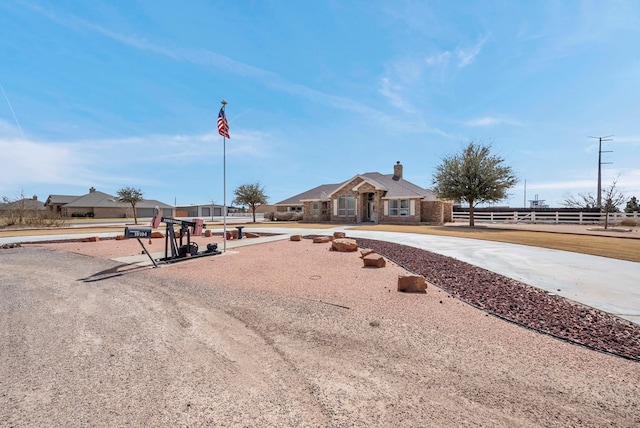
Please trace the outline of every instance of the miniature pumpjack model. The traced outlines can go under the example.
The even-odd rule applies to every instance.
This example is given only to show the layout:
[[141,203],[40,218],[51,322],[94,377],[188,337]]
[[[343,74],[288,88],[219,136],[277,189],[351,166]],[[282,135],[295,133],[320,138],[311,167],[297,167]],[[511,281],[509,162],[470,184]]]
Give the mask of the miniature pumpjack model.
[[[167,263],[171,263],[186,260],[192,258],[222,254],[217,249],[217,243],[209,243],[205,251],[199,252],[197,243],[191,241],[191,235],[200,236],[205,226],[202,219],[194,219],[193,221],[181,220],[169,217],[163,217],[158,213],[152,220],[152,227],[126,227],[124,233],[125,238],[136,238],[143,249],[143,251],[149,258],[155,267],[158,267],[157,261]],[[166,224],[165,243],[165,250],[164,257],[159,259],[154,259],[139,238],[152,238],[152,230],[158,227],[162,222]],[[174,230],[174,225],[180,225],[179,231]],[[186,237],[186,243],[183,242]]]
[[[158,213],[152,220],[152,227],[157,228],[161,223],[165,223],[166,227],[165,240],[165,252],[164,257],[158,260],[169,264],[170,263],[184,260],[191,258],[221,254],[217,249],[217,244],[213,243],[208,244],[205,251],[199,252],[197,243],[191,241],[191,235],[200,236],[205,226],[202,219],[193,219],[192,221],[175,219],[171,217],[163,217]],[[180,226],[176,232],[174,226]]]

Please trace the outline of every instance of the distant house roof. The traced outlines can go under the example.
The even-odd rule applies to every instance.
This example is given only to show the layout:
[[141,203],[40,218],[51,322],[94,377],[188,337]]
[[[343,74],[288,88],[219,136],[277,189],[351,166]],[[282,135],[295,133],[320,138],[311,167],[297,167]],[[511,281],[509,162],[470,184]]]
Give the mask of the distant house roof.
[[78,198],[80,196],[66,195],[49,195],[45,203],[45,205],[56,204],[66,204]]
[[[61,204],[69,208],[104,208],[115,207],[128,208],[130,204],[119,202],[118,197],[95,190],[82,196],[58,195],[50,195],[47,200],[47,204]],[[144,199],[135,206],[139,208],[167,208],[172,208],[172,206],[156,200]]]
[[19,200],[6,203],[0,203],[0,210],[15,210],[20,209],[20,210],[24,209],[29,210],[44,210],[45,208],[44,203],[36,199],[28,198],[24,198]]
[[173,206],[156,200],[149,199],[145,199],[141,201],[135,206],[142,208],[156,208],[154,207],[163,208],[173,208]]
[[77,198],[66,204],[65,207],[72,208],[108,207],[116,207],[121,206],[125,207],[128,205],[118,202],[117,197],[98,191],[94,191]]

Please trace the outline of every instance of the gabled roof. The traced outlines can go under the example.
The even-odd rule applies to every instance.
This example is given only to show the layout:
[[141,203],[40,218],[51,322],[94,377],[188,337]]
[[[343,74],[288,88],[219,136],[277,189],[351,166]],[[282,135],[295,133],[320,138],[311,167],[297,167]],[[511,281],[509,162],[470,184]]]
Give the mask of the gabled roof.
[[45,205],[54,204],[66,204],[78,198],[80,196],[64,195],[49,195],[45,203]]
[[135,206],[138,208],[156,208],[154,207],[163,208],[173,208],[173,206],[167,204],[159,201],[157,200],[145,199],[141,201]]
[[377,190],[381,190],[385,192],[383,198],[388,199],[413,198],[419,198],[429,200],[437,200],[435,193],[430,190],[423,188],[392,174],[381,174],[377,172],[370,172],[357,175],[348,180],[338,184],[325,184],[289,198],[275,204],[277,206],[301,206],[303,201],[324,200],[331,199],[331,196],[357,178],[361,178],[362,182],[354,186],[353,190],[356,190],[365,183],[372,185]]
[[396,199],[406,197],[420,197],[429,200],[435,200],[437,199],[434,192],[416,185],[402,178],[398,178],[391,174],[384,175],[376,172],[372,172],[361,175],[381,184],[388,191],[383,198]]
[[332,193],[335,193],[357,178],[364,180],[352,189],[356,190],[365,183],[369,183],[377,190],[382,190],[386,192],[384,198],[390,199],[407,198],[415,198],[417,197],[430,200],[436,200],[435,194],[431,191],[420,187],[402,178],[398,178],[392,174],[388,174],[384,175],[377,172],[371,172],[358,175],[346,181],[336,188]]
[[302,201],[311,200],[328,200],[330,195],[334,190],[343,184],[324,184],[284,200],[273,205],[280,206],[284,205],[289,206],[302,205]]
[[[113,207],[120,208],[129,208],[131,204],[119,202],[117,197],[98,191],[94,191],[79,197],[77,197],[73,200],[65,205],[65,207],[72,208],[109,208]],[[138,208],[155,208],[156,206],[159,208],[173,208],[169,205],[156,200],[151,200],[143,199],[135,206]]]
[[20,210],[24,209],[29,210],[45,210],[44,203],[35,199],[28,198],[24,198],[19,200],[6,203],[0,203],[0,209],[5,210]]
[[118,202],[117,197],[98,191],[94,191],[77,198],[65,205],[65,207],[72,208],[82,208],[105,207],[118,207],[120,206],[125,207],[128,205]]

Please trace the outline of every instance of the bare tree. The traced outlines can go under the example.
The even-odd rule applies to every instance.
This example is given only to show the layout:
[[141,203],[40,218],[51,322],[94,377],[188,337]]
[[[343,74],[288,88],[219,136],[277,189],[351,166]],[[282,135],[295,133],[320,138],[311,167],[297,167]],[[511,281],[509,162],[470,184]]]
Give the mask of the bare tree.
[[618,206],[624,202],[624,195],[617,190],[616,187],[619,175],[613,182],[610,186],[602,191],[602,200],[603,204],[602,208],[601,208],[605,215],[605,229],[609,228],[608,227],[608,214],[612,212],[619,212]]
[[574,208],[587,209],[597,208],[597,199],[593,195],[589,194],[580,194],[576,197],[570,194],[569,196],[565,197],[564,201],[561,204],[566,207],[570,208]]
[[618,191],[616,187],[619,176],[613,182],[610,186],[602,190],[601,201],[602,206],[598,207],[597,198],[590,194],[580,194],[577,198],[571,195],[566,197],[562,205],[571,208],[590,209],[595,208],[600,208],[600,212],[604,213],[605,221],[605,229],[608,229],[608,221],[609,213],[618,212],[619,210],[618,206],[624,202],[624,195]]
[[118,190],[117,193],[118,197],[118,201],[124,203],[128,203],[131,205],[133,212],[135,224],[137,224],[137,213],[136,206],[139,202],[143,200],[143,194],[139,189],[135,189],[131,187],[126,187]]

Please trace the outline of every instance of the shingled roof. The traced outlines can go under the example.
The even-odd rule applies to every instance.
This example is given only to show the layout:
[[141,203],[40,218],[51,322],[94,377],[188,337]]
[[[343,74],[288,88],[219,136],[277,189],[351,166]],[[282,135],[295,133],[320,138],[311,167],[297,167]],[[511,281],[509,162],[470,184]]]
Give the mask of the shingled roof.
[[308,200],[329,200],[329,195],[342,185],[342,183],[339,184],[327,184],[321,185],[289,198],[275,204],[276,206],[281,205],[291,206],[298,205],[302,206],[302,202]]
[[324,184],[284,200],[275,204],[277,206],[302,206],[303,201],[330,200],[332,195],[357,178],[361,178],[363,183],[368,183],[378,190],[385,191],[383,199],[419,198],[429,200],[437,200],[435,193],[428,189],[423,188],[403,179],[401,175],[391,174],[382,174],[378,172],[367,172],[369,173],[359,174],[339,184]]

